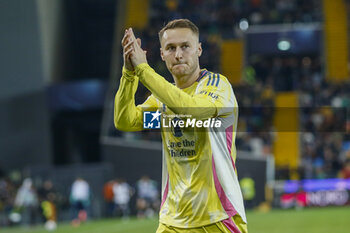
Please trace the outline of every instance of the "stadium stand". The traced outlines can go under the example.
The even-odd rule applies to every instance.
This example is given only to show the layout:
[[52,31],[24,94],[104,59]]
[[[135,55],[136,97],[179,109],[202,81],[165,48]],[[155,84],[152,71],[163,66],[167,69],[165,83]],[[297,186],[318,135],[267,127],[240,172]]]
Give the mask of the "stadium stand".
[[[346,156],[347,135],[345,131],[345,115],[346,109],[349,105],[349,96],[346,91],[350,81],[340,84],[336,84],[327,77],[326,69],[331,61],[323,60],[321,48],[316,52],[261,54],[246,55],[240,83],[232,83],[240,106],[240,114],[237,138],[237,150],[246,150],[263,156],[273,153],[274,143],[276,136],[274,121],[276,110],[275,102],[279,93],[290,92],[296,93],[299,109],[298,113],[300,133],[295,140],[300,141],[300,153],[296,152],[296,159],[294,167],[277,166],[277,178],[291,178],[293,173],[289,170],[297,170],[297,178],[317,178],[321,172],[323,177],[336,177],[341,168]],[[150,4],[149,23],[137,32],[139,37],[143,39],[143,48],[148,51],[148,60],[160,74],[170,80],[169,74],[160,58],[157,37],[157,28],[161,28],[165,22],[177,18],[189,18],[200,27],[201,31],[200,39],[205,49],[200,61],[202,67],[218,72],[222,71],[223,56],[219,59],[210,59],[221,53],[220,45],[228,40],[243,40],[244,31],[240,29],[239,23],[246,20],[251,27],[262,25],[281,27],[282,24],[306,25],[322,22],[332,11],[328,9],[323,11],[321,1],[271,1],[267,0],[245,1],[178,1],[174,0],[164,1],[152,0]],[[149,94],[142,84],[138,91],[136,102],[141,103]],[[161,140],[154,132],[144,132],[142,138],[148,140]],[[319,118],[327,120],[328,127],[321,122],[316,123]],[[315,124],[323,124],[323,129],[316,129]],[[136,138],[133,134],[127,133],[127,137]],[[334,47],[327,47],[329,51]],[[328,106],[329,112],[325,111]]]

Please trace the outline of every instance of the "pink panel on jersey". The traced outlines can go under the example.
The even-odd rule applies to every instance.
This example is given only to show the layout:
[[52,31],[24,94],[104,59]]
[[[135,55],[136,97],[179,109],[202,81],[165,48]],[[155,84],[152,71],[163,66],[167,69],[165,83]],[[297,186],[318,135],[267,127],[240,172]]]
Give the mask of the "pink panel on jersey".
[[229,153],[232,164],[234,169],[236,170],[235,164],[232,158],[231,153],[232,148],[233,132],[233,126],[231,125],[230,127],[226,128],[225,133],[226,131],[226,140],[227,146]]
[[214,182],[216,190],[222,205],[229,217],[230,217],[234,216],[237,212],[227,197],[221,185],[216,173],[214,158],[212,156],[212,165]]
[[231,219],[233,218],[229,218],[222,221],[222,223],[233,233],[241,233],[241,232],[235,224],[233,220]]
[[228,129],[227,127],[225,131],[226,133],[226,137],[227,147],[230,155],[231,155],[232,143],[233,133],[232,129],[233,131],[233,127],[232,125],[228,127]]
[[166,186],[163,194],[162,201],[160,207],[161,209],[168,195],[169,183],[169,177],[168,175]]

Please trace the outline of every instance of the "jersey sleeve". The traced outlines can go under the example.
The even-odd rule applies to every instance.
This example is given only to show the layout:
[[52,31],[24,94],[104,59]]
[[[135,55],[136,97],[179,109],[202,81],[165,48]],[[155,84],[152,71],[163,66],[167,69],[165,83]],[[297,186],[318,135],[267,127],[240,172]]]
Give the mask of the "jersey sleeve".
[[218,116],[223,117],[232,113],[234,107],[236,107],[236,103],[232,88],[226,77],[220,74],[210,73],[201,80],[200,81],[195,93],[194,97],[206,99],[205,100],[212,103],[215,107]]
[[147,88],[151,91],[153,95],[168,107],[175,112],[173,113],[190,115],[194,118],[201,119],[206,119],[219,116],[226,113],[222,110],[227,106],[228,102],[227,101],[230,96],[232,89],[229,83],[223,79],[220,82],[220,77],[218,77],[218,81],[212,81],[208,82],[209,77],[207,77],[201,81],[194,95],[190,95],[170,83],[157,73],[147,64],[144,63],[139,65],[135,69],[135,71],[140,80],[144,85]]
[[157,101],[153,95],[149,96],[145,102],[141,105],[135,106],[135,95],[138,85],[139,79],[134,73],[123,68],[123,74],[121,78],[119,88],[115,97],[114,110],[114,124],[116,128],[122,131],[139,131],[143,130],[143,111],[147,111],[152,109],[157,108]]

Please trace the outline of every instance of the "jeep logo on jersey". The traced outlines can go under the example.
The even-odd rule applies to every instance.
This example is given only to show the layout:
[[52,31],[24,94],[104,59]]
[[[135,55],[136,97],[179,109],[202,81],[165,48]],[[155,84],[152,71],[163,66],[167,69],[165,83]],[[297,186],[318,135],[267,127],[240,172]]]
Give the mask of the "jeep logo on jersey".
[[161,114],[158,109],[156,112],[152,111],[145,111],[143,114],[143,128],[146,129],[160,129],[161,123],[160,118]]

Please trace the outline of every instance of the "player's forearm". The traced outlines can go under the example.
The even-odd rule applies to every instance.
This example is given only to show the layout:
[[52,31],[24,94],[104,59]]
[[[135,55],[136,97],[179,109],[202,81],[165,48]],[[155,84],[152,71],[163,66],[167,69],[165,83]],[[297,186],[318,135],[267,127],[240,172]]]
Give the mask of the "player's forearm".
[[215,105],[211,102],[204,98],[201,98],[197,96],[193,97],[170,83],[161,76],[154,71],[148,64],[144,63],[139,65],[135,69],[136,74],[140,79],[140,80],[144,85],[147,88],[151,91],[153,95],[170,108],[177,114],[182,114],[191,115],[195,118],[202,119],[213,117],[215,117],[217,113],[217,109]]
[[142,129],[138,124],[138,118],[140,114],[135,104],[135,94],[137,89],[138,83],[138,78],[131,73],[123,69],[123,75],[120,80],[120,84],[119,88],[115,97],[114,110],[114,124],[117,129],[124,131],[138,131]]

